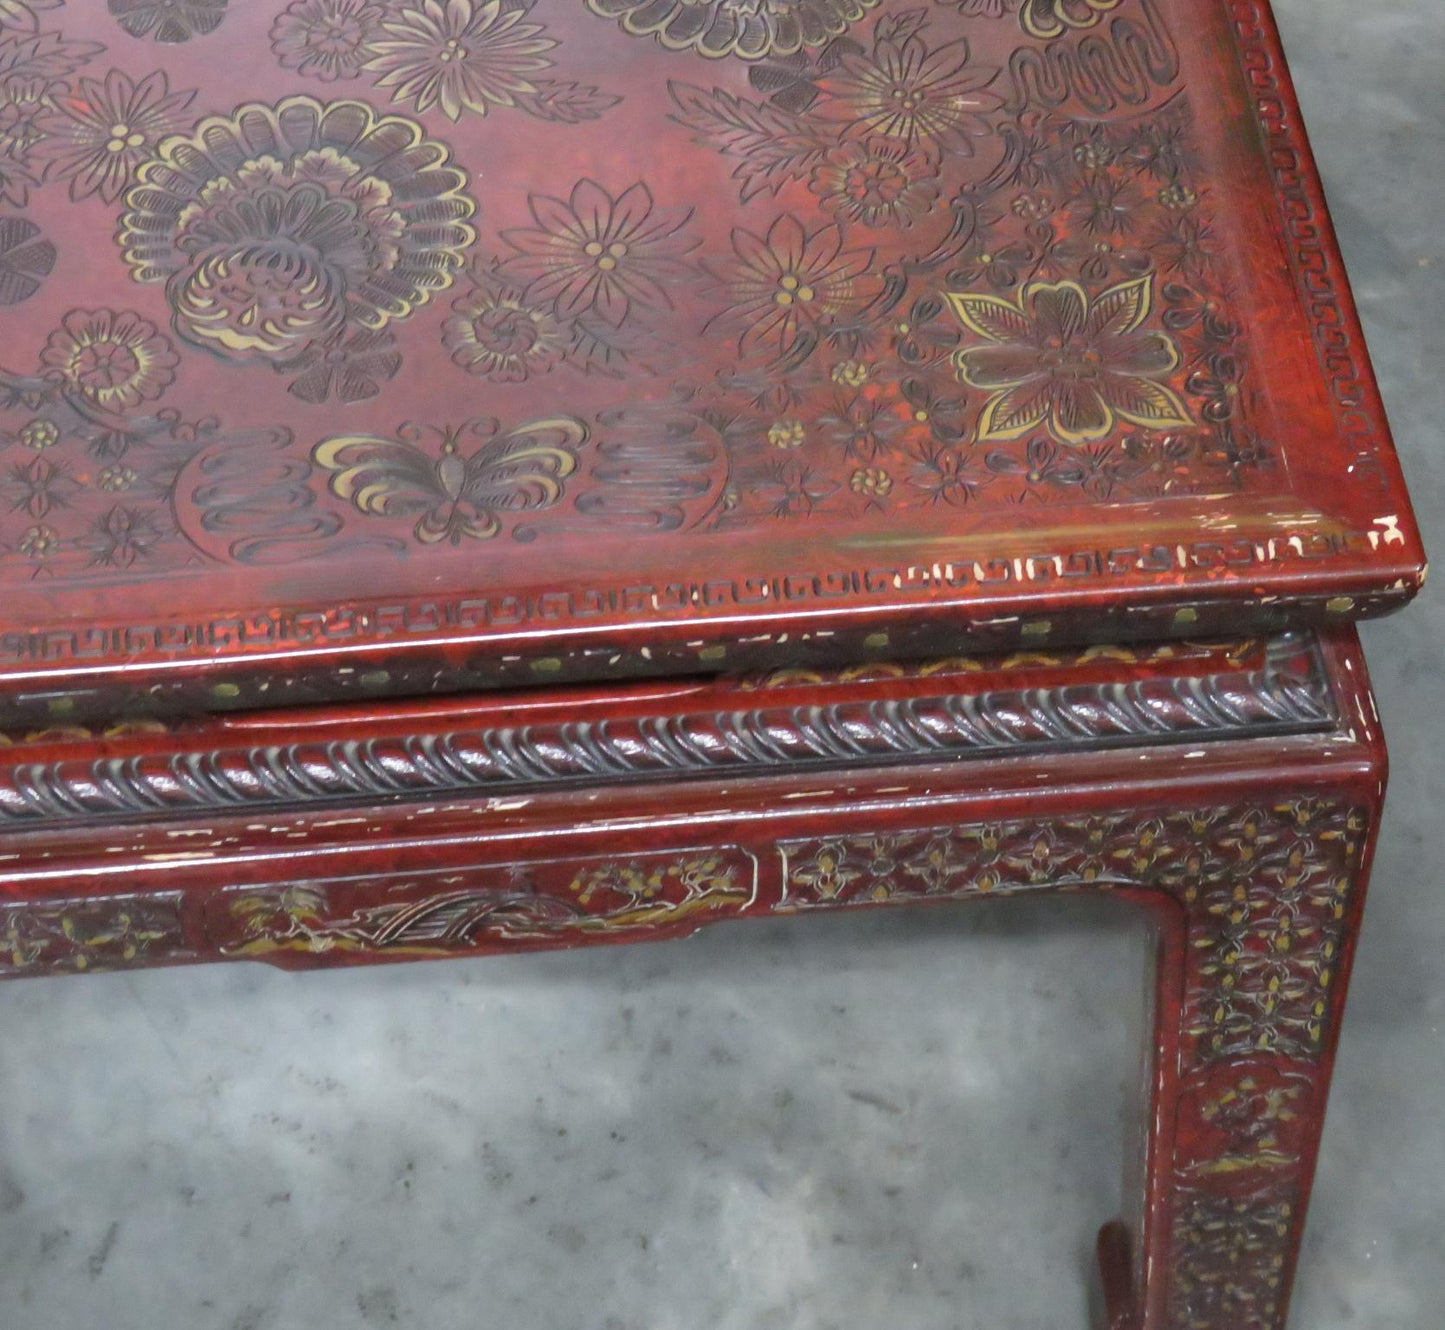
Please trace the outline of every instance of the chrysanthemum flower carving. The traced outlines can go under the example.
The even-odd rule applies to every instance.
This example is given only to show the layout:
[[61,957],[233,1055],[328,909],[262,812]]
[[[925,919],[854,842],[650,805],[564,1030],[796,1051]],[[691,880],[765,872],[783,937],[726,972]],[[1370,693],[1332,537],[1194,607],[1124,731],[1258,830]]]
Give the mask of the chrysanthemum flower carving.
[[522,292],[490,280],[457,299],[443,327],[443,343],[454,363],[473,375],[496,382],[519,383],[534,374],[545,373],[562,360],[568,349],[569,333],[550,308],[530,303]]
[[873,250],[843,250],[842,230],[834,224],[809,232],[795,216],[778,217],[762,237],[738,227],[732,234],[735,262],[717,275],[731,302],[717,318],[740,328],[740,351],[770,350],[779,358],[799,361],[809,355],[831,328],[845,318],[858,315],[881,293],[883,279],[875,270]]
[[617,20],[625,32],[635,36],[653,36],[669,50],[692,50],[711,59],[733,55],[749,60],[796,54],[805,48],[820,48],[843,33],[878,4],[880,0],[587,0],[589,9],[600,16]]
[[554,64],[545,54],[558,45],[538,24],[526,22],[527,9],[520,7],[502,9],[501,0],[422,0],[421,4],[404,5],[383,19],[381,33],[370,41],[372,56],[363,69],[380,75],[377,86],[394,88],[393,101],[413,104],[419,113],[437,105],[454,122],[466,111],[485,116],[492,105],[514,106],[516,97],[538,91],[529,76]]
[[282,67],[325,82],[356,77],[373,53],[369,44],[378,33],[386,10],[375,0],[294,0],[273,22],[270,32],[272,49]]
[[553,303],[558,314],[566,318],[593,310],[615,328],[628,318],[634,305],[671,307],[666,283],[691,276],[691,268],[684,258],[700,243],[683,232],[692,215],[691,208],[658,208],[646,184],[636,183],[615,198],[599,184],[585,178],[574,187],[568,201],[536,194],[529,201],[536,227],[504,231],[502,236],[518,254],[505,265],[508,273],[524,280],[531,298]]
[[1179,351],[1172,339],[1162,332],[1142,330],[1152,308],[1152,279],[1147,276],[1110,287],[1093,299],[1077,282],[1029,282],[1013,300],[986,294],[948,293],[946,299],[966,330],[983,341],[954,353],[954,365],[963,382],[991,394],[981,414],[978,430],[981,441],[1010,441],[1042,425],[1061,443],[1075,445],[1103,440],[1123,421],[1154,430],[1183,429],[1194,424],[1183,401],[1166,380],[1180,365]]
[[172,137],[140,168],[121,220],[120,242],[134,278],[142,282],[165,282],[178,336],[232,364],[266,362],[279,369],[308,364],[313,353],[362,327],[376,333],[401,320],[452,284],[476,233],[467,220],[476,211],[446,147],[427,138],[415,121],[377,114],[364,103],[291,97],[273,106],[248,102],[229,116],[203,120],[190,137]]
[[52,333],[41,356],[42,366],[58,375],[66,385],[106,411],[123,411],[160,396],[173,379],[179,359],[170,341],[150,322],[132,311],[76,310],[65,315],[61,328]]
[[910,150],[903,141],[878,138],[841,143],[814,169],[810,187],[826,207],[852,221],[874,228],[891,226],[910,227],[927,213],[939,196],[936,166],[923,155]]
[[819,82],[829,98],[817,106],[820,115],[845,123],[849,132],[876,134],[935,151],[944,148],[967,157],[974,153],[974,140],[993,132],[988,116],[1002,107],[1005,99],[989,89],[999,73],[996,68],[971,64],[969,43],[962,39],[931,50],[916,34],[899,41],[878,41],[871,53],[848,56],[837,70]]
[[77,200],[95,194],[109,203],[119,197],[135,169],[151,155],[162,138],[182,128],[182,113],[195,98],[195,90],[171,93],[165,73],[156,71],[137,83],[115,69],[102,80],[80,79],[75,93],[53,101],[54,109],[38,119],[43,152],[54,162],[56,177],[70,180],[70,198]]

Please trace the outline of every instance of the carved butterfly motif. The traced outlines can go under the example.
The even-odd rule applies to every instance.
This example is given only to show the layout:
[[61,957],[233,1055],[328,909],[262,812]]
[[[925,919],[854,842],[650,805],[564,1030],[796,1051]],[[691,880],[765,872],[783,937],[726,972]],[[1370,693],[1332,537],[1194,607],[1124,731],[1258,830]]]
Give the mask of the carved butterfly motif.
[[[338,436],[324,440],[314,449],[315,464],[332,473],[331,489],[363,513],[389,518],[415,518],[414,535],[423,544],[460,543],[465,538],[492,539],[502,532],[502,515],[551,507],[562,497],[565,479],[577,468],[577,451],[588,439],[587,425],[572,416],[533,421],[502,433],[494,420],[473,420],[456,427],[402,426],[396,439],[367,435]],[[465,456],[461,445],[471,438],[481,438],[481,445]],[[427,447],[428,436],[441,439],[439,451]]]

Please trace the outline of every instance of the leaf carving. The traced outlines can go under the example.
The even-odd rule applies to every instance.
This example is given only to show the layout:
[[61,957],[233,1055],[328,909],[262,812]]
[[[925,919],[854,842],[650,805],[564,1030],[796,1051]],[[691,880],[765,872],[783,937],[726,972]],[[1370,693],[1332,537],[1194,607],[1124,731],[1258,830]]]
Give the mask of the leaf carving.
[[516,105],[524,111],[538,118],[558,123],[573,124],[600,118],[607,111],[621,102],[621,96],[606,93],[594,86],[546,79],[534,79],[532,83],[534,92],[514,94]]
[[749,102],[720,89],[709,91],[688,84],[669,81],[669,90],[678,110],[671,118],[695,132],[698,141],[728,156],[742,159],[732,173],[742,184],[741,198],[744,202],[765,190],[777,194],[788,180],[804,178],[836,141],[802,118],[774,104]]

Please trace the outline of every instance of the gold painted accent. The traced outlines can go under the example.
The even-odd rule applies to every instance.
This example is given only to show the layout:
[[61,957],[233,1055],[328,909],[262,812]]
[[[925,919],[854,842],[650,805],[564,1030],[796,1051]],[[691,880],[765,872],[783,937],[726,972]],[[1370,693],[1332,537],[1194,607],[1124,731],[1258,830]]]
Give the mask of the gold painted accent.
[[1070,30],[1084,30],[1100,24],[1104,14],[1118,7],[1122,0],[1026,0],[1020,16],[1025,31],[1034,37],[1047,40],[1063,36]]
[[211,691],[213,696],[224,698],[231,698],[240,697],[241,689],[239,685],[227,682],[213,684]]
[[864,637],[863,646],[870,649],[886,648],[889,644],[889,634],[885,632],[875,632]]
[[1052,627],[1050,620],[1044,619],[1026,622],[1021,627],[1021,634],[1026,637],[1043,637],[1050,634]]
[[1355,599],[1347,596],[1333,597],[1325,603],[1326,612],[1333,614],[1347,614],[1355,607]]
[[709,662],[724,660],[727,654],[726,647],[718,645],[701,648],[698,653],[699,660]]
[[1197,622],[1199,616],[1197,610],[1191,607],[1182,607],[1174,613],[1174,622],[1177,624],[1191,624]]
[[530,668],[534,673],[545,674],[551,674],[559,672],[562,667],[562,659],[555,657],[543,657],[530,662]]
[[377,670],[360,675],[358,679],[359,684],[365,688],[378,688],[385,687],[390,681],[391,677],[388,670]]
[[1182,364],[1178,346],[1166,332],[1145,328],[1153,311],[1153,279],[1148,275],[1119,283],[1093,297],[1079,282],[1032,282],[1021,285],[1014,300],[983,292],[944,293],[944,297],[969,336],[952,357],[957,376],[969,386],[990,394],[977,427],[980,441],[1013,441],[1043,426],[1061,444],[1077,446],[1106,439],[1122,422],[1153,430],[1185,429],[1195,425],[1184,402],[1167,380]]

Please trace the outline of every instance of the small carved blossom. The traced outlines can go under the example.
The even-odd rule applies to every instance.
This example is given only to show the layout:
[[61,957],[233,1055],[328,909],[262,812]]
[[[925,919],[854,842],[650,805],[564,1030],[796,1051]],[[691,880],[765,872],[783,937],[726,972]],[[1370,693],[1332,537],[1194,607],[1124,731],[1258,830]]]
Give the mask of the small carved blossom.
[[814,170],[810,187],[825,207],[849,220],[870,227],[909,227],[925,216],[939,197],[935,166],[922,154],[910,150],[906,141],[872,138],[839,144]]
[[1189,393],[1205,400],[1200,412],[1204,419],[1214,424],[1221,424],[1233,418],[1239,409],[1239,402],[1242,392],[1242,367],[1235,355],[1219,352],[1209,357],[1206,365],[1191,375],[1186,384]]
[[106,492],[121,492],[129,489],[136,483],[137,473],[129,467],[123,465],[115,464],[103,468],[96,479],[100,489]]
[[79,544],[90,552],[92,566],[128,568],[151,556],[164,537],[164,533],[154,516],[144,510],[118,505],[94,520]]
[[808,516],[837,490],[837,484],[807,465],[788,462],[773,467],[753,479],[751,490],[771,517],[782,518]]
[[850,479],[850,488],[856,493],[872,498],[881,498],[887,496],[893,488],[892,478],[885,469],[874,467],[855,469]]
[[946,317],[946,308],[942,299],[930,294],[917,298],[905,314],[894,322],[889,331],[889,340],[900,360],[909,365],[927,364],[958,345],[960,338],[956,322]]
[[1094,237],[1112,237],[1128,233],[1134,227],[1142,202],[1139,192],[1130,183],[1103,172],[1095,172],[1088,177],[1083,188],[1069,206],[1078,223],[1087,234]]
[[80,488],[66,463],[53,461],[41,454],[27,462],[11,467],[5,489],[13,509],[26,511],[33,518],[42,518],[53,508],[66,506],[69,500]]
[[1029,441],[1023,459],[1003,450],[992,450],[986,455],[985,464],[993,474],[1019,477],[1032,491],[1040,486],[1075,487],[1083,485],[1090,472],[1088,464],[1076,450],[1066,449],[1054,440],[1040,435]]
[[909,479],[910,485],[926,494],[930,502],[960,507],[971,501],[988,482],[989,476],[978,472],[963,451],[954,446],[930,444],[919,450],[917,460]]
[[378,0],[294,0],[273,22],[270,32],[272,49],[282,67],[325,82],[356,77],[372,54],[369,44],[379,31],[385,12]]
[[830,442],[843,447],[844,456],[870,462],[888,448],[891,439],[902,429],[902,424],[885,402],[876,398],[855,396],[840,399],[820,417],[826,437]]
[[854,360],[841,361],[831,369],[830,374],[832,381],[843,386],[855,388],[860,387],[867,381],[871,370],[866,362]]
[[1024,268],[1036,256],[1029,245],[1016,241],[999,241],[992,243],[980,239],[965,250],[957,266],[948,273],[948,280],[951,285],[974,286],[985,283],[997,289],[1012,289],[1017,286]]
[[801,446],[806,441],[806,429],[799,420],[784,420],[773,423],[767,431],[770,444],[780,449],[793,449]]
[[489,281],[477,289],[458,298],[443,328],[443,344],[454,362],[469,373],[494,382],[515,383],[548,371],[565,357],[569,343],[568,330],[548,305],[529,301],[523,292]]
[[1117,274],[1138,279],[1153,270],[1154,258],[1147,250],[1101,237],[1079,234],[1062,241],[1053,248],[1052,257],[1070,271],[1090,282],[1103,282]]
[[24,425],[18,433],[18,441],[24,446],[36,451],[42,451],[59,443],[61,436],[60,428],[50,419],[36,418]]
[[966,405],[961,395],[942,393],[937,382],[931,378],[909,377],[901,381],[900,388],[908,418],[916,425],[926,425],[932,434],[942,441],[956,442],[962,438],[965,431],[961,428],[960,419]]
[[60,537],[51,527],[44,525],[31,526],[22,536],[18,548],[26,557],[38,563],[50,558],[59,552],[62,543]]
[[1205,278],[1213,266],[1217,250],[1214,229],[1207,221],[1192,213],[1186,213],[1171,225],[1160,227],[1149,244],[1162,270],[1180,275],[1196,281]]
[[1182,210],[1194,206],[1198,201],[1198,196],[1193,190],[1182,184],[1177,182],[1161,189],[1157,197],[1161,205],[1170,210]]

